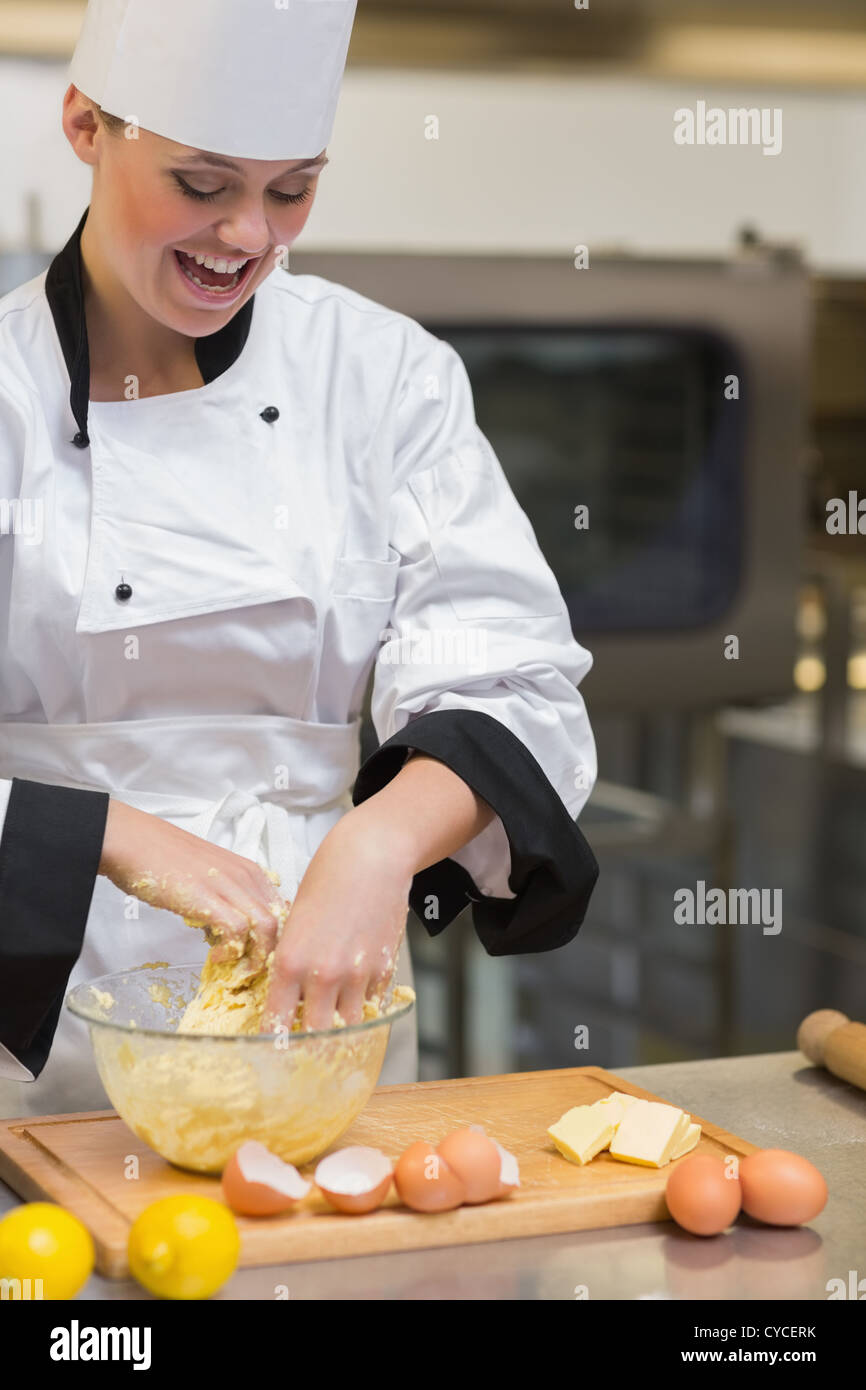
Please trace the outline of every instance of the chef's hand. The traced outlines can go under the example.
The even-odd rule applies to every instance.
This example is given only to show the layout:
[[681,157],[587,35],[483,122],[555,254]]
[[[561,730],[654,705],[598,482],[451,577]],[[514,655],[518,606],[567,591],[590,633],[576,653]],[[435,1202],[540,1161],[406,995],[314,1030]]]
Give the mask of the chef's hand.
[[203,927],[208,941],[215,945],[213,960],[238,958],[246,952],[252,974],[263,966],[276,941],[280,919],[286,917],[287,905],[264,870],[251,860],[217,846],[158,817],[110,798],[99,871],[121,889],[156,907],[179,913],[190,926]]
[[333,1028],[335,1008],[347,1024],[361,1022],[365,997],[380,999],[394,969],[397,953],[405,929],[413,871],[401,858],[394,840],[368,834],[366,826],[353,819],[355,811],[344,816],[323,840],[304,874],[275,954],[270,987],[262,1015],[262,1031],[275,1032],[281,1026],[290,1027],[299,1001],[305,1000],[304,1023],[310,1029]]
[[274,1032],[279,1024],[290,1028],[299,999],[305,999],[305,1025],[311,1028],[331,1028],[335,1007],[347,1024],[361,1021],[364,998],[380,995],[392,972],[405,927],[413,874],[447,857],[490,825],[495,813],[460,777],[439,761],[414,749],[399,772],[379,791],[344,815],[325,837],[305,872],[275,952],[271,983],[263,1012],[262,1031]]

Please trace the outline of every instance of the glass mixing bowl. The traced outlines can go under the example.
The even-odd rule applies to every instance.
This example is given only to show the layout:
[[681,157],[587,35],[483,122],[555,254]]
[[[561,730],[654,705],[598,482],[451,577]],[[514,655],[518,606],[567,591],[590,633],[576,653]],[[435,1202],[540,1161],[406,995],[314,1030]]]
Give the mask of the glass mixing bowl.
[[300,1165],[318,1156],[344,1133],[369,1099],[379,1077],[392,1024],[412,1010],[412,1000],[393,1007],[379,1018],[335,1029],[298,1033],[219,1036],[176,1033],[178,1022],[198,986],[201,966],[154,965],[108,975],[74,987],[66,997],[67,1008],[88,1024],[98,1072],[113,1106],[132,1131],[163,1157],[182,1168],[204,1173],[220,1173],[240,1142],[256,1139],[285,1160]]

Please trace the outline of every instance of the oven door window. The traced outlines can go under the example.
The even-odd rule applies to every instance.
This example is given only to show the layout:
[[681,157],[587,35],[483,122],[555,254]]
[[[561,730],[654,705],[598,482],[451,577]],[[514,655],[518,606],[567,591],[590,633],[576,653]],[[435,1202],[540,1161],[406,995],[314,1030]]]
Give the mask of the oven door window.
[[[735,344],[703,329],[629,325],[480,326],[427,324],[431,331],[452,343],[464,361],[472,384],[479,426],[491,443],[564,593],[575,632],[638,632],[701,627],[719,620],[731,605],[740,584],[743,561],[743,479],[748,380]],[[732,375],[737,377],[739,398],[727,399],[726,384]]]

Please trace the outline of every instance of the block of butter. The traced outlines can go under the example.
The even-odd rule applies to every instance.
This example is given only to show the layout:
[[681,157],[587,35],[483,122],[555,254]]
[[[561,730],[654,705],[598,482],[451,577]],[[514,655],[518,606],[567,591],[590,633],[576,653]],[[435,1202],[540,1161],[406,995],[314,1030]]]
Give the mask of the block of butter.
[[[622,1092],[614,1092],[592,1104],[572,1107],[547,1131],[560,1153],[572,1162],[585,1164],[608,1147],[614,1158],[647,1166],[663,1166],[693,1149],[699,1140],[701,1129],[686,1112],[661,1102],[649,1102]],[[624,1122],[627,1115],[633,1116],[627,1128]]]
[[555,1124],[549,1127],[547,1132],[562,1155],[571,1161],[580,1164],[586,1164],[598,1153],[609,1145],[616,1131],[618,1120],[617,1113],[611,1113],[611,1106],[602,1107],[597,1103],[591,1105],[576,1106],[565,1112]]
[[639,1099],[628,1108],[610,1145],[611,1156],[620,1160],[650,1166],[661,1167],[686,1150],[685,1146],[690,1136],[691,1117],[680,1108],[661,1103]]
[[696,1146],[701,1133],[701,1128],[699,1124],[695,1122],[691,1122],[682,1143],[671,1153],[670,1158],[672,1161],[684,1155]]

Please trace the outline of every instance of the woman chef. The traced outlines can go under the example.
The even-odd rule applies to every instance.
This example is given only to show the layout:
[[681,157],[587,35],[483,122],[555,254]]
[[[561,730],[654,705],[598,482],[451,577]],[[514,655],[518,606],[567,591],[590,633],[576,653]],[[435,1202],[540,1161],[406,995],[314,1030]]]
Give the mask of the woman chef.
[[[309,213],[331,132],[356,0],[183,0],[90,0],[64,100],[63,128],[78,158],[93,167],[92,202],[48,271],[0,299],[0,497],[10,521],[0,539],[0,1081],[4,1113],[64,1111],[105,1105],[84,1026],[61,1008],[67,984],[151,961],[203,959],[208,945],[182,918],[206,918],[223,947],[265,953],[276,941],[274,870],[292,913],[276,948],[268,1008],[284,1024],[303,998],[310,1027],[330,1027],[335,1006],[350,1023],[392,970],[410,904],[433,935],[472,901],[476,934],[492,956],[549,950],[571,941],[583,919],[598,867],[574,821],[595,780],[595,747],[578,685],[592,659],[573,639],[563,598],[475,416],[467,373],[455,350],[408,318],[335,283],[282,269]],[[414,1015],[394,1027],[381,1082],[416,1079]],[[381,747],[359,768],[359,713],[373,669],[372,716]],[[405,945],[394,978],[412,979]]]

